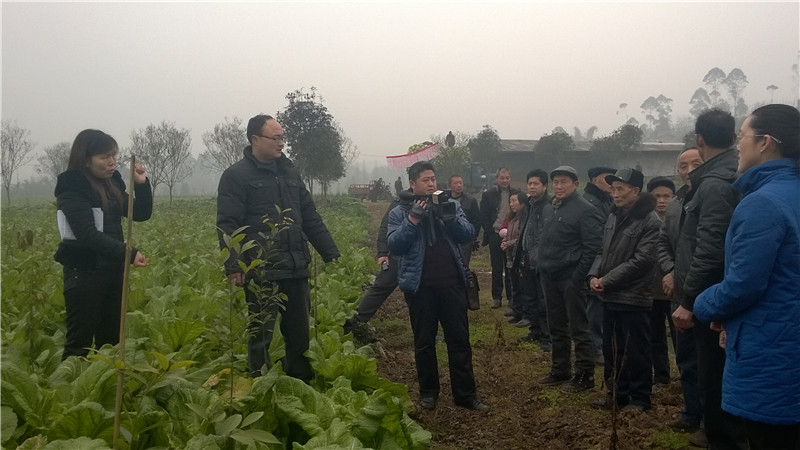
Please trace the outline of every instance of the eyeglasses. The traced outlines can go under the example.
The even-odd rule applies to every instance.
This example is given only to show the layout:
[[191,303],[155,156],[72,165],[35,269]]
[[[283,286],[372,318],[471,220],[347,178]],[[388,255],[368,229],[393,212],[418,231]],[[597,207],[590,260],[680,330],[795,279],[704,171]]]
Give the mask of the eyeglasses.
[[265,138],[278,142],[286,142],[285,137],[284,135],[273,137],[261,135],[257,135],[257,136]]
[[782,141],[778,139],[771,135],[767,134],[745,135],[740,135],[742,134],[738,135],[737,134],[736,142],[737,144],[741,142],[742,139],[749,137],[755,138],[758,137],[768,137],[774,141],[778,144],[782,144]]

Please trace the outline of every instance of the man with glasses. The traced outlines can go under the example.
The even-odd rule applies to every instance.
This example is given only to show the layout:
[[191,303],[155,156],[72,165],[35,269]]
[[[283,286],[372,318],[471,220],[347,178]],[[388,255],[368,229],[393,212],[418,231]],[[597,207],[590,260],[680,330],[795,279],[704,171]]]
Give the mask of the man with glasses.
[[[276,298],[279,293],[286,296],[281,309],[281,331],[284,337],[286,355],[283,361],[283,368],[288,375],[309,382],[313,377],[312,369],[304,353],[309,347],[309,322],[310,294],[308,280],[311,257],[308,245],[309,241],[327,263],[339,257],[339,251],[316,209],[312,198],[293,164],[282,152],[285,143],[284,132],[280,124],[270,116],[261,114],[251,118],[247,127],[247,137],[250,144],[243,151],[243,158],[224,171],[219,182],[217,208],[217,224],[221,248],[228,248],[222,233],[230,235],[244,226],[242,245],[254,240],[254,247],[239,254],[232,251],[224,266],[229,282],[244,287],[250,316],[248,348],[248,362],[251,376],[256,377],[273,365],[268,352],[279,308]],[[239,263],[248,265],[256,259],[263,259],[267,262],[244,273]],[[282,223],[273,232],[270,227]],[[291,219],[284,224],[284,218]]]

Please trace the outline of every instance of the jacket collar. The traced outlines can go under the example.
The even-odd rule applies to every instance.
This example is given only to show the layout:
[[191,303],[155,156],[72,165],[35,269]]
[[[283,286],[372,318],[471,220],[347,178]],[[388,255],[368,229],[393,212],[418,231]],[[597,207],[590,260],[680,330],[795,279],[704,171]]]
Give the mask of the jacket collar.
[[734,150],[730,149],[721,153],[705,162],[689,174],[692,186],[692,190],[696,191],[703,179],[708,178],[717,178],[731,182],[735,181],[738,164],[738,159]]
[[287,168],[294,167],[293,163],[283,153],[278,159],[274,161],[274,164],[261,162],[252,154],[252,146],[249,145],[243,149],[243,157],[251,163],[257,168],[275,171],[285,171]]
[[765,184],[775,178],[786,175],[798,177],[798,165],[797,161],[792,159],[782,158],[783,159],[771,160],[755,166],[745,171],[733,184],[734,188],[745,194],[747,194],[758,189]]
[[603,191],[593,183],[589,182],[585,187],[584,192],[597,197],[600,201],[605,202],[613,202],[611,196]]

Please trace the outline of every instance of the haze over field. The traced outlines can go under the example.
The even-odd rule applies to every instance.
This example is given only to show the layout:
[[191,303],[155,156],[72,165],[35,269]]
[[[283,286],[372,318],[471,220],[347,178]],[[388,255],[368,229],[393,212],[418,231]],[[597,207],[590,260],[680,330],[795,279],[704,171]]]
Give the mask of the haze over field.
[[[360,164],[384,164],[384,156],[405,153],[408,146],[454,129],[474,134],[490,123],[503,139],[536,139],[560,125],[569,131],[597,126],[596,136],[606,135],[625,122],[625,114],[645,122],[639,105],[648,97],[662,94],[672,99],[673,118],[688,117],[689,100],[711,68],[742,69],[749,82],[743,96],[748,105],[771,100],[794,104],[799,94],[792,69],[800,53],[800,2],[776,3],[250,3],[2,3],[2,117],[30,130],[38,154],[45,146],[71,140],[83,128],[99,128],[115,136],[122,147],[129,145],[131,131],[166,120],[191,130],[193,155],[205,151],[201,136],[230,115],[246,119],[260,112],[272,114],[288,105],[285,95],[295,89],[317,87],[329,110],[360,151]],[[20,175],[33,174],[33,162]],[[620,115],[620,103],[629,104]]]

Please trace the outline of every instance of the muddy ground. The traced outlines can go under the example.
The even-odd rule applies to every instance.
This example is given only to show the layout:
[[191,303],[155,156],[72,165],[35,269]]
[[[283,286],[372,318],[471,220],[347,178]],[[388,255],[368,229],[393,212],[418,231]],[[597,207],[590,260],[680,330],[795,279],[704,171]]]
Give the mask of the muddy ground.
[[[517,342],[527,331],[507,323],[503,314],[507,307],[491,310],[489,250],[482,247],[473,257],[472,267],[479,275],[481,290],[481,310],[469,312],[474,369],[479,395],[492,409],[487,413],[473,412],[454,406],[450,389],[445,344],[441,341],[437,350],[442,391],[435,411],[422,410],[418,405],[419,396],[414,361],[412,337],[406,305],[399,290],[392,294],[370,323],[379,342],[375,345],[378,369],[382,376],[406,385],[416,406],[411,416],[433,434],[431,449],[597,449],[690,448],[686,433],[677,433],[665,428],[665,424],[678,418],[682,403],[677,371],[673,365],[672,384],[652,394],[652,409],[645,412],[622,412],[613,417],[611,412],[593,409],[588,405],[592,400],[604,397],[607,391],[601,384],[603,367],[597,367],[595,377],[597,388],[578,394],[563,392],[561,387],[542,387],[535,381],[549,373],[550,354],[543,351],[535,344]],[[388,205],[384,202],[367,203],[373,225],[367,239],[373,247],[380,220]]]

